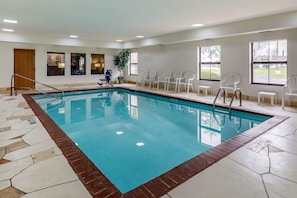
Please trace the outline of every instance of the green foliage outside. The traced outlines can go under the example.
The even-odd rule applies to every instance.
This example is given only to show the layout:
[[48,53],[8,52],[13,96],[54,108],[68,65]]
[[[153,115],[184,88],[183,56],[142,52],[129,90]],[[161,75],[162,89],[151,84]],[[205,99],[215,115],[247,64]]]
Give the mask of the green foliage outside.
[[282,75],[286,75],[287,73],[287,68],[273,69],[269,69],[269,70],[266,68],[256,68],[258,69],[253,69],[253,74],[256,75],[268,74],[268,72],[271,74]]
[[219,68],[218,69],[214,69],[214,67],[212,70],[208,69],[201,69],[201,79],[217,80],[220,80],[221,76],[221,72]]

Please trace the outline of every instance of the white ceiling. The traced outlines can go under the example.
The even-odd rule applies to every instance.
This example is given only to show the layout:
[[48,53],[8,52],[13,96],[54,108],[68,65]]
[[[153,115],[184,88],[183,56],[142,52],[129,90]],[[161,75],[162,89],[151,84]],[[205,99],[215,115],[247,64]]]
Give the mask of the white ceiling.
[[[142,35],[146,38],[176,32],[193,29],[190,24],[197,23],[202,23],[209,26],[231,22],[290,11],[297,10],[297,0],[62,0],[0,0],[0,28],[13,28],[16,33],[33,35],[37,35],[61,37],[67,37],[72,34],[77,35],[82,39],[112,42],[118,39],[125,41],[137,40],[136,35]],[[17,20],[19,24],[4,24],[3,18]]]

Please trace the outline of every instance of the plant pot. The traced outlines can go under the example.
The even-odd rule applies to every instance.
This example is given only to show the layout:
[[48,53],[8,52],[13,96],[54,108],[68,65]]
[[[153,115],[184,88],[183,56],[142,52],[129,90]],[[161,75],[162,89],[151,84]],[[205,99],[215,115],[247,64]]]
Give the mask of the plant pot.
[[124,79],[118,79],[118,83],[120,84],[124,83]]

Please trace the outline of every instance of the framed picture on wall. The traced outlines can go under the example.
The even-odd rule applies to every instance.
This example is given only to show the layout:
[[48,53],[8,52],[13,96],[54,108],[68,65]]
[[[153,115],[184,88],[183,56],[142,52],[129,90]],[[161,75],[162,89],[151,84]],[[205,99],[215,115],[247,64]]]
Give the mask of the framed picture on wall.
[[71,53],[71,75],[85,75],[86,73],[86,54],[82,53]]
[[47,76],[60,76],[65,74],[65,53],[55,52],[47,52]]
[[91,74],[104,74],[105,62],[104,58],[104,54],[91,54]]

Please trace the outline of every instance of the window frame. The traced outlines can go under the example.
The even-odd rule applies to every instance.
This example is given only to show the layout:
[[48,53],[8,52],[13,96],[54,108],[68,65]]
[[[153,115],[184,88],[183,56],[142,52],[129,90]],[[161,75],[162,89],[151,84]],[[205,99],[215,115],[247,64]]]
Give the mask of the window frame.
[[[129,61],[129,65],[128,63],[129,66],[128,71],[129,73],[128,74],[132,76],[138,76],[138,67],[139,65],[138,52],[131,52],[130,54]],[[137,54],[137,63],[132,63],[132,54]],[[132,65],[136,65],[137,69],[137,73],[132,73],[131,71]]]
[[[250,78],[251,84],[268,85],[279,86],[283,86],[288,78],[288,60],[284,61],[254,61],[254,43],[268,42],[279,41],[285,40],[286,42],[287,54],[288,52],[287,39],[273,39],[275,40],[271,40],[255,41],[250,43],[250,70],[251,80]],[[284,82],[284,83],[281,84],[271,83],[271,73],[270,71],[271,69],[269,65],[268,69],[268,82],[266,83],[258,82],[254,82],[254,64],[272,65],[279,64],[286,64],[286,78]]]
[[[202,46],[198,47],[198,52],[199,50],[198,61],[199,59],[198,64],[199,65],[198,72],[199,80],[212,81],[220,81],[221,79],[221,45],[210,45],[208,46]],[[213,47],[215,46],[219,46],[220,48],[220,61],[204,62],[202,60],[202,48],[206,47],[211,48],[209,47]],[[218,79],[206,78],[202,78],[202,65],[216,65],[220,65],[220,78]],[[211,69],[212,67],[210,66],[210,78],[211,76]]]

